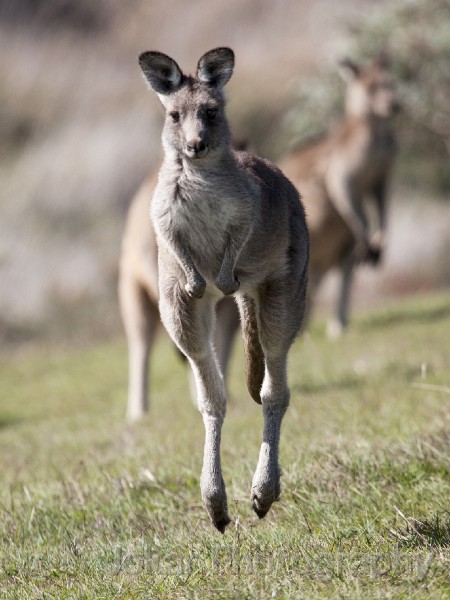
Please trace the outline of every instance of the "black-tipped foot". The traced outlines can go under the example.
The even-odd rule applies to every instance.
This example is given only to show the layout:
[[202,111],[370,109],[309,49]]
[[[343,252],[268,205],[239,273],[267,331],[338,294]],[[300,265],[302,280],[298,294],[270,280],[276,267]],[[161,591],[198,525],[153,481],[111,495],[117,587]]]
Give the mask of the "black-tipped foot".
[[252,505],[254,511],[260,519],[264,518],[269,511],[273,503],[279,500],[281,489],[278,481],[273,488],[266,489],[265,492],[259,487],[259,494],[256,493],[256,488],[253,488],[251,497]]
[[231,521],[229,517],[227,515],[213,522],[214,525],[220,533],[224,534],[225,530],[227,526]]
[[258,506],[258,504],[256,500],[254,500],[253,503],[253,509],[254,511],[257,515],[259,519],[263,519],[266,515],[268,512],[270,508],[264,508],[264,509]]

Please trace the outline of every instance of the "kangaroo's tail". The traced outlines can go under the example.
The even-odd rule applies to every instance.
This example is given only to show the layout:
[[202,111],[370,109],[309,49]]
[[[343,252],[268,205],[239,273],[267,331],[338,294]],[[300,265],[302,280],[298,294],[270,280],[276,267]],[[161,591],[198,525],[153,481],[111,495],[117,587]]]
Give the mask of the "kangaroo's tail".
[[244,345],[244,349],[246,360],[246,376],[248,391],[257,404],[261,404],[261,398],[260,394],[264,376],[265,366],[264,356],[259,337],[256,316],[256,309],[254,300],[247,297],[240,299],[239,306],[241,317],[242,334]]

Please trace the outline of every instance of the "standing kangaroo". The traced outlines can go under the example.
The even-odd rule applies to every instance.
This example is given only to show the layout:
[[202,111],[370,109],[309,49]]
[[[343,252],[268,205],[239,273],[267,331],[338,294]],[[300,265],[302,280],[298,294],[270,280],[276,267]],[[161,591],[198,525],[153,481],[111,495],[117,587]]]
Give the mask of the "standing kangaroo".
[[[148,177],[140,187],[133,198],[128,213],[122,243],[119,271],[119,296],[121,313],[127,336],[129,369],[128,384],[127,420],[132,423],[143,417],[148,410],[149,396],[149,359],[157,332],[160,327],[158,281],[157,248],[155,233],[148,213],[152,196],[157,180],[157,174]],[[225,380],[227,372],[234,335],[239,327],[239,317],[234,300],[230,297],[225,297],[217,303],[217,323],[215,331],[215,347],[221,371]]]
[[[386,194],[396,148],[391,120],[396,104],[392,82],[387,70],[386,57],[378,56],[369,67],[363,68],[348,60],[341,64],[343,74],[348,82],[346,101],[346,116],[331,133],[293,152],[280,162],[280,168],[301,190],[307,216],[311,242],[309,297],[313,296],[324,275],[332,268],[338,268],[340,273],[340,289],[335,318],[329,323],[329,333],[333,336],[340,335],[348,322],[349,296],[355,263],[364,261],[376,264],[381,258],[385,243],[386,217]],[[373,196],[378,217],[378,230],[370,237],[368,222],[363,202],[366,196]]]
[[251,396],[262,405],[264,420],[263,440],[258,463],[252,482],[251,498],[255,512],[261,519],[280,495],[280,474],[278,452],[281,423],[289,402],[287,379],[287,353],[300,330],[305,310],[308,252],[308,236],[303,208],[295,188],[274,165],[249,153],[231,149],[223,89],[234,69],[234,54],[229,48],[215,48],[199,58],[196,77],[184,75],[174,60],[158,51],[140,54],[139,61],[148,84],[158,95],[167,112],[162,135],[164,158],[152,201],[151,214],[158,244],[159,305],[162,321],[173,340],[189,360],[196,380],[199,409],[202,413],[205,429],[204,461],[201,477],[201,493],[207,511],[215,527],[222,533],[229,522],[226,491],[222,475],[220,453],[221,431],[226,409],[225,387],[212,342],[216,302],[224,295],[234,294],[240,311],[247,365],[247,383]]

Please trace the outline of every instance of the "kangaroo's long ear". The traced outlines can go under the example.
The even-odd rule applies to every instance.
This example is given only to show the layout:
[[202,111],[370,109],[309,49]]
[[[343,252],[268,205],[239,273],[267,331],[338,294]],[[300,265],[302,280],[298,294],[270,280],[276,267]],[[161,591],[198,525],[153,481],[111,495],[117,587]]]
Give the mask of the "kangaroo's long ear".
[[167,95],[177,90],[182,82],[183,76],[182,72],[177,63],[170,57],[162,53],[155,51],[143,52],[139,57],[139,63],[146,80],[151,88],[159,94]]
[[234,66],[234,53],[230,48],[220,47],[212,50],[203,55],[198,62],[197,71],[197,79],[214,87],[222,88],[228,82],[232,75]]
[[355,79],[360,75],[361,71],[361,67],[356,63],[350,59],[346,58],[339,62],[338,69],[339,67],[339,72],[341,76],[344,81],[349,82]]

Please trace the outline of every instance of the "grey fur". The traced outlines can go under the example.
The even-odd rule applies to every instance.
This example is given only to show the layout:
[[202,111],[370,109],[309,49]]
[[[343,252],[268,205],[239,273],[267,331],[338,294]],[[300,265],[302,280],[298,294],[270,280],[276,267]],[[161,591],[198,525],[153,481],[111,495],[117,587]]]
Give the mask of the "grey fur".
[[[253,323],[243,322],[243,336],[248,331],[254,332],[246,345],[248,380],[252,380],[252,373],[265,373],[258,386],[264,417],[264,433],[259,460],[253,479],[251,495],[254,509],[261,518],[280,494],[280,470],[278,464],[278,450],[281,422],[289,402],[286,368],[288,350],[298,334],[304,317],[308,255],[308,236],[303,208],[295,188],[274,165],[250,153],[232,151],[222,88],[230,77],[234,64],[234,55],[229,48],[217,48],[205,54],[198,63],[197,72],[201,78],[182,75],[177,88],[161,82],[170,70],[161,67],[160,53],[144,53],[140,62],[149,84],[158,94],[167,111],[162,138],[165,155],[152,201],[151,216],[157,237],[160,314],[165,327],[182,352],[188,357],[196,380],[199,407],[205,424],[204,460],[201,478],[201,490],[204,503],[214,525],[223,532],[229,520],[225,485],[222,477],[220,455],[221,430],[226,410],[225,388],[212,341],[216,302],[224,295],[234,294],[243,319],[253,319]],[[166,57],[165,64],[173,64],[172,58]],[[244,309],[251,302],[255,310]]]
[[[125,225],[120,256],[118,288],[121,312],[128,343],[129,363],[127,419],[131,423],[143,417],[148,410],[151,381],[151,368],[149,369],[155,339],[160,327],[157,254],[156,236],[148,213],[157,179],[157,171],[149,176],[138,189],[130,204]],[[239,328],[239,312],[232,296],[227,296],[218,302],[216,309],[217,314],[214,345],[221,371],[225,382],[235,333]],[[192,384],[191,389],[194,402],[196,405],[197,395]],[[188,381],[194,381],[191,376]]]

